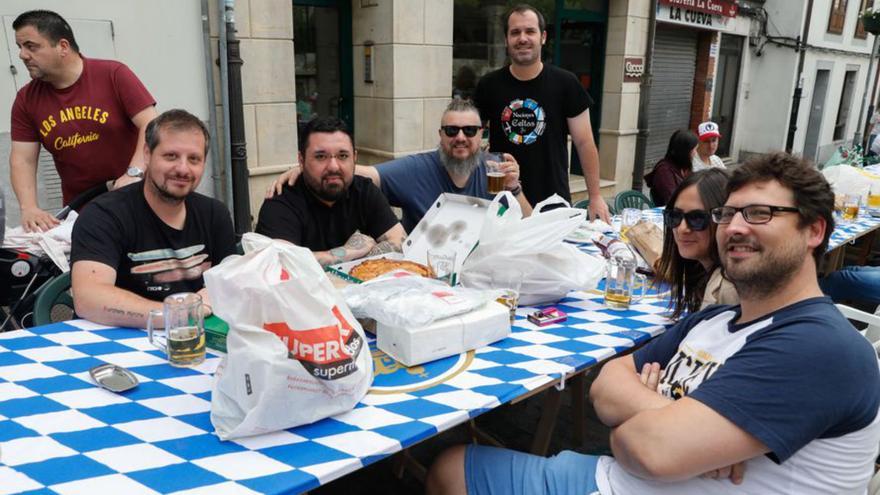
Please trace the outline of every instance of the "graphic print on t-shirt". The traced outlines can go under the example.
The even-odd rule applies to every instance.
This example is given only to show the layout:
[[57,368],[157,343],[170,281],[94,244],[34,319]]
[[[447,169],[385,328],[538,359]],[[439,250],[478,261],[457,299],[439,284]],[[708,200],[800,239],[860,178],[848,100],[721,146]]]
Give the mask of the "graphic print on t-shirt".
[[51,151],[59,151],[66,148],[75,148],[80,145],[100,140],[100,132],[91,131],[84,135],[78,132],[65,136],[50,137],[49,134],[54,132],[59,124],[81,120],[87,120],[96,122],[100,124],[105,124],[109,117],[109,112],[100,108],[86,105],[79,105],[60,109],[57,117],[52,113],[40,122],[39,131],[45,140],[45,144],[51,145]]
[[501,117],[501,126],[508,140],[517,145],[524,144],[528,145],[534,143],[543,134],[546,127],[544,110],[534,99],[528,98],[526,100],[516,99],[512,101],[503,109]]
[[203,252],[205,248],[205,244],[197,244],[186,248],[176,249],[167,248],[150,250],[138,253],[128,253],[129,259],[135,263],[142,263],[131,267],[131,273],[134,277],[142,280],[147,287],[148,291],[163,291],[165,284],[186,280],[192,280],[200,278],[203,272],[211,267],[211,262],[208,254]]
[[666,367],[664,374],[658,387],[658,391],[663,396],[677,400],[689,395],[693,388],[708,379],[719,367],[721,363],[713,360],[712,356],[704,351],[696,351],[686,346],[682,346]]

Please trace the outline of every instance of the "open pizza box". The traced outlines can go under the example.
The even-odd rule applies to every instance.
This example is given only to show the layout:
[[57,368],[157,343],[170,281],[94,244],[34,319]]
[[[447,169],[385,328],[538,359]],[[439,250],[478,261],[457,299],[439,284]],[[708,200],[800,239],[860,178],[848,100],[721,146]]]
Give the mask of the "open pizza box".
[[458,274],[464,261],[477,244],[487,210],[491,202],[485,199],[448,193],[443,193],[437,199],[434,204],[405,240],[403,246],[404,258],[427,265],[427,251],[433,248],[444,248],[456,252],[454,272]]
[[390,253],[329,266],[327,271],[348,282],[359,283],[362,281],[350,275],[352,269],[368,259],[384,258],[393,259],[404,259],[427,265],[427,251],[432,248],[446,248],[455,252],[456,256],[454,272],[458,273],[465,259],[477,244],[487,209],[491,202],[484,199],[448,193],[442,193],[404,241],[402,248],[403,253]]

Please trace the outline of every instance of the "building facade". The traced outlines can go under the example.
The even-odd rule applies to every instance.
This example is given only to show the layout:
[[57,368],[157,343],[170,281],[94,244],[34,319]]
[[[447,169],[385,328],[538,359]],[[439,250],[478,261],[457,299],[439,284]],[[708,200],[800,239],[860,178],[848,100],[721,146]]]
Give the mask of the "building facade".
[[[735,163],[750,154],[785,148],[823,162],[837,146],[851,142],[856,131],[873,38],[861,32],[857,16],[872,0],[656,0],[653,51],[650,46],[651,0],[532,0],[547,19],[548,41],[544,49],[544,60],[573,72],[596,103],[591,109],[592,128],[599,147],[603,196],[627,189],[664,154],[670,134],[677,128],[695,129],[701,121],[712,119],[721,127],[720,155]],[[359,163],[373,164],[437,147],[439,118],[450,97],[469,98],[482,74],[506,64],[502,14],[519,0],[234,0],[236,35],[241,41],[243,103],[249,174],[251,214],[257,216],[267,184],[297,161],[297,128],[316,115],[337,115],[353,128]],[[156,97],[159,110],[182,106],[208,122],[212,105],[222,117],[221,78],[217,62],[223,0],[158,0],[149,3],[133,0],[45,0],[39,7],[55,10],[70,19],[87,56],[116,58],[128,64]],[[9,112],[16,90],[25,83],[23,66],[16,73],[0,73],[0,173],[7,178]],[[34,5],[30,0],[7,0],[0,6],[9,65],[17,65],[11,20]],[[200,190],[222,197],[222,146]],[[45,160],[40,185],[48,202],[54,187],[50,160]],[[640,101],[645,113],[643,161],[637,165]],[[641,102],[645,68],[649,59],[653,65],[650,98]],[[571,182],[574,199],[584,198],[584,183],[574,165]],[[212,52],[206,54],[201,40],[206,28]],[[213,100],[206,67],[212,67]],[[3,181],[8,199],[13,197],[7,180]],[[15,225],[17,212],[11,211],[8,224]],[[202,14],[207,13],[208,27],[203,29]],[[803,87],[799,98],[794,98],[798,83]],[[795,126],[788,125],[795,108]],[[222,135],[222,118],[215,128]]]

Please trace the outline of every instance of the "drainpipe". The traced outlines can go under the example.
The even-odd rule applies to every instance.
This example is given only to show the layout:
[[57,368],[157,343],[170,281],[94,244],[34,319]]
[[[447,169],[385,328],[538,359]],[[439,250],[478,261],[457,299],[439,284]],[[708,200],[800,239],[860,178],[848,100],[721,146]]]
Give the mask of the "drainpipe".
[[229,199],[224,197],[223,178],[223,169],[221,165],[224,160],[220,153],[218,144],[219,134],[217,123],[216,94],[213,76],[213,66],[211,55],[209,12],[208,0],[201,0],[202,33],[204,54],[204,62],[208,94],[209,114],[209,127],[212,138],[210,142],[210,153],[212,165],[213,196],[218,199]]
[[249,174],[246,148],[243,107],[243,98],[241,82],[241,67],[243,62],[240,56],[240,43],[235,34],[234,15],[234,0],[225,0],[226,42],[226,46],[221,48],[221,53],[225,47],[228,69],[228,97],[229,105],[228,109],[229,121],[228,133],[230,141],[230,150],[232,174],[233,204],[233,218],[236,234],[240,236],[251,229],[251,219],[248,180]]
[[225,48],[227,44],[227,26],[225,22],[225,0],[217,0],[218,12],[218,25],[219,39],[218,48],[220,75],[220,84],[223,126],[224,131],[222,136],[224,144],[223,166],[225,181],[224,186],[225,196],[225,202],[228,208],[232,209],[234,205],[233,199],[231,155],[229,151],[231,148],[229,132],[230,126],[229,106],[228,69],[227,53]]
[[649,108],[653,78],[653,61],[656,25],[657,0],[650,0],[649,27],[646,46],[645,63],[644,71],[640,85],[640,92],[638,122],[638,130],[632,180],[632,189],[641,191],[645,166],[647,139],[650,134],[649,123]]
[[797,72],[797,80],[792,99],[792,105],[785,151],[788,153],[792,153],[793,146],[796,132],[800,101],[802,97],[803,89],[803,70],[804,62],[812,11],[813,0],[808,0],[806,15],[802,31],[802,36],[798,37],[798,46],[799,56]]
[[868,104],[870,97],[869,86],[872,73],[874,70],[875,59],[880,45],[880,36],[875,35],[874,40],[868,71],[866,72],[864,93],[860,107],[858,124],[853,139],[854,144],[858,143],[862,144],[863,128],[867,121],[865,114],[865,108]]
[[[870,119],[873,115],[876,108],[876,103],[878,80],[880,77],[880,66],[879,64],[874,73],[874,79],[870,95],[871,104],[869,105],[865,120],[863,122],[867,129]],[[868,151],[868,141],[869,135],[865,135],[863,138],[863,149],[866,155]]]

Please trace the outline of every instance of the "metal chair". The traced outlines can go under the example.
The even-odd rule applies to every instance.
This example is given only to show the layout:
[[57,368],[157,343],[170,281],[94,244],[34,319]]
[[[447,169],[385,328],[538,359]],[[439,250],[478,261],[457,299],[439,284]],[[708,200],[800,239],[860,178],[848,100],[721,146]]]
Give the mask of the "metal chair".
[[49,281],[45,285],[40,291],[34,305],[34,324],[38,326],[71,319],[74,317],[74,305],[73,300],[70,294],[71,282],[71,276],[69,271],[60,275]]
[[626,208],[647,209],[654,208],[654,204],[650,199],[640,192],[635,190],[629,190],[617,194],[615,198],[614,205],[615,211],[620,212]]

